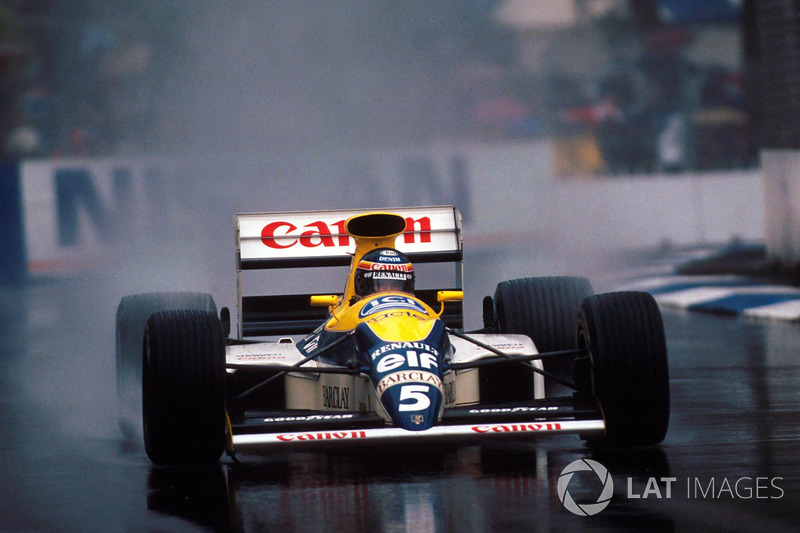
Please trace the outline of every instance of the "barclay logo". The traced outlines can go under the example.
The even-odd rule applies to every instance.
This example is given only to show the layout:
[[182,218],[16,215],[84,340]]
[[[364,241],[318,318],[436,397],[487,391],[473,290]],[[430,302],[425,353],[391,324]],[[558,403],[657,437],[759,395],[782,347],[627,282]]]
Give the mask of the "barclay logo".
[[[580,516],[592,516],[602,511],[610,503],[614,488],[613,480],[605,467],[598,462],[588,459],[582,459],[573,462],[566,466],[559,476],[557,487],[558,498],[568,511]],[[575,473],[585,471],[594,472],[599,481],[593,484],[602,485],[601,493],[594,502],[580,504],[575,501],[569,490],[569,485]],[[595,476],[591,476],[593,481]]]

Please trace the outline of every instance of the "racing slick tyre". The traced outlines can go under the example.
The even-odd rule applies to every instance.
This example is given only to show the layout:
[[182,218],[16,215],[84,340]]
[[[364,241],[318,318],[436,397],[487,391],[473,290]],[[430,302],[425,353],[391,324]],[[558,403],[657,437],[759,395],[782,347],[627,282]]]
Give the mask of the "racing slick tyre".
[[657,304],[651,294],[640,292],[617,292],[588,297],[581,306],[577,328],[578,348],[586,350],[588,356],[576,362],[576,382],[580,393],[591,393],[600,405],[606,428],[604,436],[588,441],[593,445],[626,446],[646,446],[660,443],[665,437],[669,422],[670,404],[667,352],[662,318]]
[[126,296],[121,299],[116,312],[116,367],[118,422],[123,435],[129,440],[134,441],[140,439],[142,347],[142,341],[146,322],[152,313],[173,309],[186,309],[206,311],[216,314],[216,306],[211,295],[203,293],[189,292],[164,292],[139,294]]
[[144,441],[147,454],[156,465],[203,464],[216,462],[224,450],[226,421],[225,402],[225,352],[222,328],[219,318],[213,313],[198,311],[178,310],[155,313],[148,319],[144,335],[143,372],[142,391]]
[[[576,349],[575,331],[575,322],[580,307],[585,298],[594,294],[589,280],[581,277],[553,276],[515,279],[499,283],[494,294],[495,311],[498,329],[502,333],[522,334],[531,337],[540,353]],[[544,370],[564,380],[571,381],[573,374],[572,360],[562,358],[543,361]],[[561,394],[571,394],[572,390],[558,383],[545,379],[546,395],[551,396]]]

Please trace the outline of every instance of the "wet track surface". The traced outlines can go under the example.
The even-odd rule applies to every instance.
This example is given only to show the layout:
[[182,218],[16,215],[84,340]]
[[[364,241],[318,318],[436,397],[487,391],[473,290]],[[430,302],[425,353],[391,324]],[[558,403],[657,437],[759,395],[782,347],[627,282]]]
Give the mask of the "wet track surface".
[[[74,280],[0,289],[0,494],[0,531],[342,531],[639,531],[797,531],[800,527],[800,394],[800,325],[663,310],[671,366],[672,416],[667,439],[657,448],[634,451],[591,452],[575,436],[560,436],[535,443],[476,447],[247,456],[236,466],[226,458],[215,468],[152,468],[140,445],[124,442],[116,426],[113,349],[113,314],[120,295],[91,280]],[[614,493],[608,506],[592,517],[575,516],[561,503],[557,484],[567,464],[589,458],[608,468]],[[567,491],[579,504],[596,502],[603,485],[594,473],[585,471],[574,475]]]

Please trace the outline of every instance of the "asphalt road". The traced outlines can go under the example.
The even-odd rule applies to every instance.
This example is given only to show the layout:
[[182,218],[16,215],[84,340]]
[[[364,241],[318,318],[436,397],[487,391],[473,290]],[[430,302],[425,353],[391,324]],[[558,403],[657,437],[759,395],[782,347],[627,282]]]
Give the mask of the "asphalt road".
[[[575,437],[563,436],[524,445],[313,454],[242,456],[240,466],[225,459],[216,468],[153,468],[139,445],[125,442],[116,426],[113,349],[113,314],[120,295],[92,277],[0,290],[0,531],[267,531],[610,531],[800,531],[800,362],[800,325],[732,318],[664,310],[671,372],[672,415],[669,433],[662,446],[647,450],[591,452]],[[594,460],[608,470],[614,491],[608,505],[593,516],[576,516],[559,499],[558,481],[567,465],[582,459]],[[598,500],[604,483],[592,471],[575,473],[567,489],[580,505]]]

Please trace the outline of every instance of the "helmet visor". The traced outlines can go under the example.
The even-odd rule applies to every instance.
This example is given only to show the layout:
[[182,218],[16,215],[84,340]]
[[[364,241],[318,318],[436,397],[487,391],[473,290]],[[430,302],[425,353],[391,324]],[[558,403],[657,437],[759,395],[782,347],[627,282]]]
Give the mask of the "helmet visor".
[[405,272],[373,272],[365,274],[365,277],[371,274],[372,278],[372,293],[385,292],[396,292],[413,293],[414,284],[413,273]]
[[400,292],[413,294],[414,288],[414,274],[413,268],[409,271],[364,270],[359,269],[356,276],[356,291],[358,295],[364,296],[380,292]]

